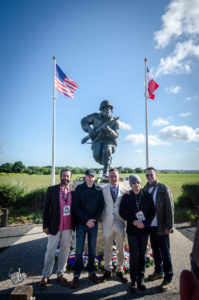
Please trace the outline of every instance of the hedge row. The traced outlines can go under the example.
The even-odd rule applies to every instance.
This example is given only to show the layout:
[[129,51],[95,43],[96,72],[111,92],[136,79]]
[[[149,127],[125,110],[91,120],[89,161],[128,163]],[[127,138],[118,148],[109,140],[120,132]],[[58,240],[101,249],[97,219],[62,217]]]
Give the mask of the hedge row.
[[199,183],[188,183],[190,184],[186,184],[182,185],[182,194],[178,199],[178,206],[182,208],[189,209],[192,211],[197,212],[195,213],[199,214]]
[[[0,188],[0,206],[10,208],[8,207],[19,208],[25,206],[25,207],[38,208],[42,208],[45,195],[47,187],[35,189],[30,191],[26,191],[23,187],[15,185],[2,185]],[[182,195],[178,199],[177,206],[184,209],[189,209],[199,214],[199,183],[191,183],[182,185]]]
[[33,208],[38,209],[42,208],[45,195],[47,187],[35,189],[30,191],[26,191],[23,187],[15,185],[3,185],[1,186],[0,187],[0,207],[3,208],[3,207],[7,208],[12,207],[18,209],[16,208],[25,207],[29,207]]

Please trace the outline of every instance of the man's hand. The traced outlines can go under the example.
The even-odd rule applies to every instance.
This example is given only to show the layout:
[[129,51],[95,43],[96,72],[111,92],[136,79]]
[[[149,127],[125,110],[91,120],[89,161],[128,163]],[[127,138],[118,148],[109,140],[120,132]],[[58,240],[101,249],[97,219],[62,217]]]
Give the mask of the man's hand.
[[137,228],[142,229],[146,226],[141,222],[139,222]]
[[87,227],[89,228],[93,228],[95,225],[96,220],[94,219],[89,219],[86,224]]
[[128,190],[123,194],[128,194],[129,195],[130,194],[130,190]]
[[133,223],[133,225],[140,229],[143,229],[145,227],[143,223],[138,220],[134,220]]
[[134,226],[138,227],[139,220],[138,222],[138,220],[134,220],[133,223]]
[[45,228],[44,227],[43,232],[47,234],[45,235],[48,235],[50,233],[49,228]]
[[165,231],[166,236],[167,235],[171,233],[171,230],[166,228]]

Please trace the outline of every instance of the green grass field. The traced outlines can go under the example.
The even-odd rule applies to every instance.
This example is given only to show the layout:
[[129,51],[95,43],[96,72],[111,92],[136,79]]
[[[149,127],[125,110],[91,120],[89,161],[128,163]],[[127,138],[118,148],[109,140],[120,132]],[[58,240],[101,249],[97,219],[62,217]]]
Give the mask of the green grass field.
[[[29,193],[30,191],[38,189],[43,187],[47,187],[51,185],[51,175],[37,175],[15,174],[9,175],[0,175],[0,185],[10,185],[19,186],[24,188],[25,193]],[[181,186],[186,183],[190,183],[199,182],[199,174],[185,174],[179,173],[167,174],[159,173],[158,176],[159,181],[169,186],[172,192],[174,200],[177,205],[178,198],[182,193]],[[42,213],[41,209],[36,209],[28,207],[21,207],[18,209],[14,209],[11,207],[9,207],[9,212],[8,223],[11,224],[36,223],[42,221]],[[178,208],[175,212],[175,221],[187,221],[192,220],[199,217],[195,214],[194,214],[189,210],[182,208]],[[145,174],[138,174],[141,178],[142,182],[142,186],[144,186],[146,182]],[[78,174],[72,176],[72,181],[81,176],[83,176],[82,174]],[[59,175],[56,175],[56,183],[60,183]],[[130,174],[120,174],[120,177],[128,177]]]
[[[51,175],[24,175],[18,174],[20,175],[0,175],[0,185],[8,185],[6,184],[15,185],[19,185],[25,188],[26,191],[42,187],[47,187],[51,185]],[[177,173],[167,174],[159,173],[158,176],[158,180],[163,183],[164,183],[169,186],[171,190],[174,197],[175,202],[176,202],[181,193],[181,186],[186,183],[188,183],[199,182],[199,174]],[[146,182],[145,174],[137,174],[141,177],[142,183],[143,187],[144,186]],[[77,174],[72,176],[72,181],[76,179],[78,177],[83,175],[81,174]],[[128,174],[120,174],[121,177],[127,177],[130,175]],[[56,175],[56,183],[59,183],[59,175]]]

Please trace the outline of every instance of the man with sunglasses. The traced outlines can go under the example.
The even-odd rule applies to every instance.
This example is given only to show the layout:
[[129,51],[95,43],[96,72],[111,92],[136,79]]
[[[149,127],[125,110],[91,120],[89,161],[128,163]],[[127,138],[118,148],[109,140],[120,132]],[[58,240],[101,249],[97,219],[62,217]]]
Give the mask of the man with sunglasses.
[[160,286],[160,291],[163,292],[167,291],[171,285],[173,275],[172,260],[171,261],[170,246],[169,235],[172,231],[174,220],[174,205],[172,195],[169,188],[164,184],[160,183],[157,179],[157,173],[155,167],[147,167],[146,172],[147,184],[145,185],[144,190],[150,193],[153,199],[156,210],[156,214],[153,220],[149,229],[150,236],[150,240],[154,258],[155,268],[154,273],[148,276],[148,280],[152,281],[159,279],[163,279],[163,280]]
[[180,294],[181,300],[198,300],[199,298],[199,221],[198,223],[197,230],[196,230],[194,242],[192,251],[190,255],[190,258],[192,271],[187,270],[183,270],[180,277]]

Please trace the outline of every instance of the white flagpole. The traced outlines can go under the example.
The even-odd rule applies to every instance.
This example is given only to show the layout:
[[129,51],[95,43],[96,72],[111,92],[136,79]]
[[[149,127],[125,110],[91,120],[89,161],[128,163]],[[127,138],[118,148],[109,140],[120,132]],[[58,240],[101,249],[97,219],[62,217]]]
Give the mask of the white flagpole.
[[146,134],[146,168],[149,167],[149,161],[148,144],[148,90],[147,73],[147,58],[144,59],[145,63],[145,118]]
[[56,64],[56,58],[57,57],[53,56],[53,124],[52,141],[52,179],[51,184],[52,186],[55,185],[55,124],[56,108],[55,104],[56,104],[55,87],[55,80]]

